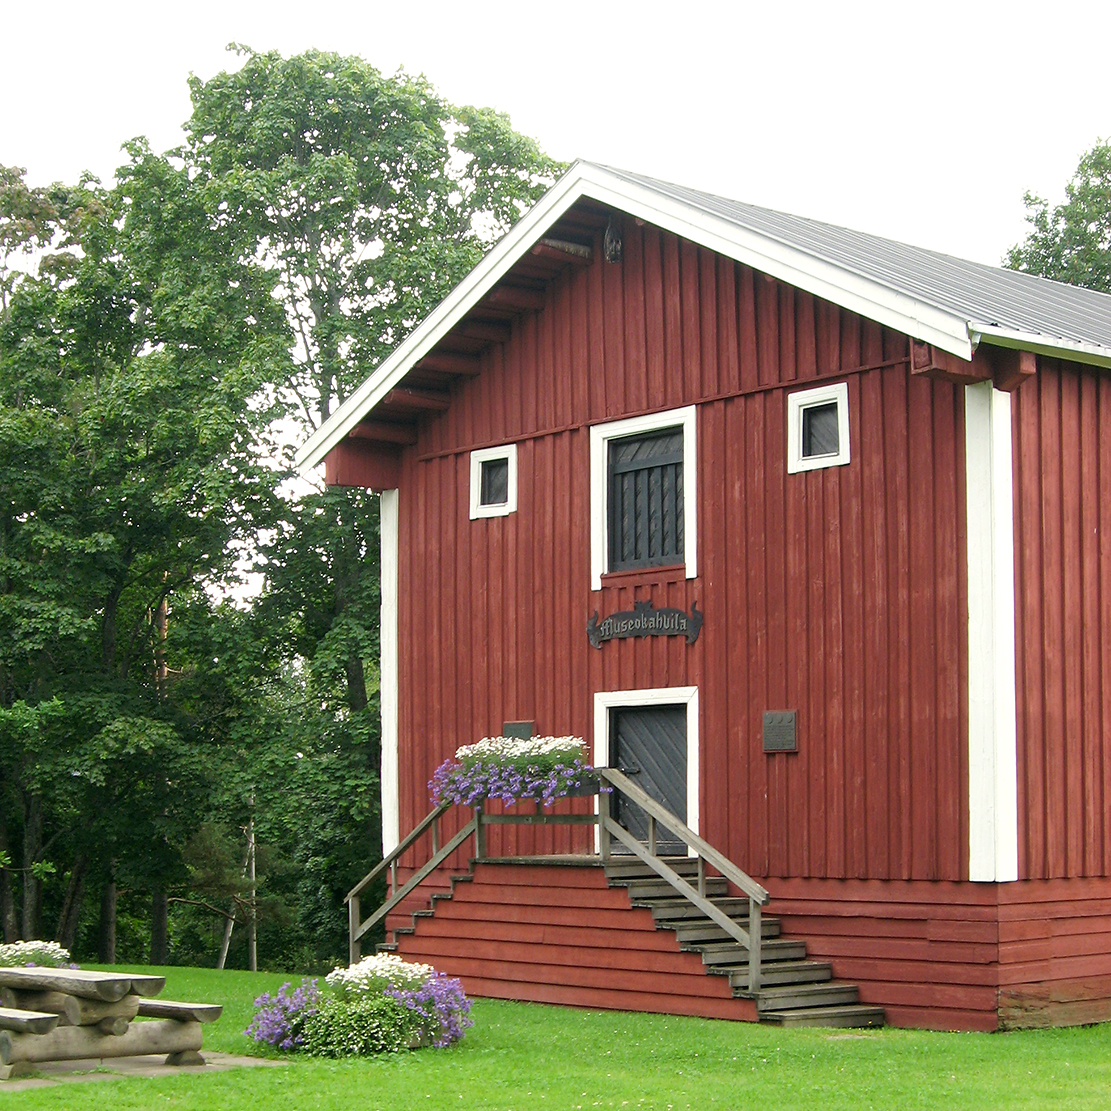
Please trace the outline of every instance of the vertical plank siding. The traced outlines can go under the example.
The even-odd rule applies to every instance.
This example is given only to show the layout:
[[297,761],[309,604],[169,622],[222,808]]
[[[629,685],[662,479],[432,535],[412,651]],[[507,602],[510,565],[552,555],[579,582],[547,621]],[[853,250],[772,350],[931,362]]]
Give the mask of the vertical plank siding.
[[1111,656],[1104,631],[1111,628],[1111,503],[1104,492],[1111,479],[1111,388],[1106,375],[1072,364],[1042,358],[1037,376],[1013,394],[1016,613],[1018,708],[1019,828],[1019,872],[1021,878],[1050,879],[1108,875],[1111,862]]
[[[520,318],[508,343],[488,354],[482,374],[455,384],[449,410],[425,420],[416,446],[404,451],[400,487],[400,806],[403,831],[424,816],[430,775],[458,746],[500,731],[504,720],[534,720],[540,733],[592,735],[595,691],[693,685],[700,687],[701,832],[754,876],[956,881],[967,877],[963,495],[963,402],[958,387],[909,376],[906,338],[667,233],[628,220],[623,263],[607,264],[598,241],[593,265],[552,282],[542,311]],[[698,403],[698,579],[667,568],[607,576],[600,592],[589,590],[589,426],[600,421]],[[851,464],[792,476],[786,473],[786,395],[791,389],[833,378],[849,382]],[[592,650],[586,639],[586,621],[644,601],[705,612],[703,634],[693,647],[680,638],[621,639]],[[518,511],[507,517],[468,519],[469,450],[505,441],[518,443]],[[591,843],[584,830],[504,828],[491,831],[491,854],[585,851]],[[1065,738],[1042,810],[1063,811],[1067,789],[1092,779],[1091,726]],[[763,754],[762,713],[798,710],[798,754]],[[1092,861],[1085,835],[1061,845],[1051,874]],[[1098,548],[1077,563],[1075,589],[1109,571]],[[1060,666],[1040,680],[1047,692],[1069,682]],[[1091,712],[1087,686],[1071,694],[1078,715]],[[1089,499],[1075,509],[1082,521],[1103,510]],[[1100,646],[1080,639],[1083,659],[1099,657]],[[1043,621],[1047,638],[1061,617],[1048,614]]]

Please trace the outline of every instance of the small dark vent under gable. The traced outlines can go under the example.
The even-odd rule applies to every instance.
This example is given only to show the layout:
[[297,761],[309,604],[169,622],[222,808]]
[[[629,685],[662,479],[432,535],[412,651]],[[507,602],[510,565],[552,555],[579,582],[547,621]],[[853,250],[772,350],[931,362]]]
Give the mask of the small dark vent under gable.
[[684,556],[683,432],[680,426],[610,441],[608,462],[609,506],[609,571],[682,563]]

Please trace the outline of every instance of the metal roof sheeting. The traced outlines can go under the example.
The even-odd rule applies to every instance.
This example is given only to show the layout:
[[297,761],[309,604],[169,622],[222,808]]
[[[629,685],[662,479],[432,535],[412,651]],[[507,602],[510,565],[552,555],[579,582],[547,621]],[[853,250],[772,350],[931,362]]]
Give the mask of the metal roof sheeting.
[[611,167],[598,167],[611,175],[779,242],[895,290],[982,325],[1105,349],[1111,357],[1111,295],[1052,281],[1037,276],[965,260],[869,234],[740,202]]

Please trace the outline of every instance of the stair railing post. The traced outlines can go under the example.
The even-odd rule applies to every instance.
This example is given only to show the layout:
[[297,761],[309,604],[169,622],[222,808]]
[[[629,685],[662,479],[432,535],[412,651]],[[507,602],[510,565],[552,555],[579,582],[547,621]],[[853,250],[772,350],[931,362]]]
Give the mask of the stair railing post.
[[479,806],[474,807],[475,823],[475,847],[476,859],[480,860],[486,858],[486,831],[483,819],[483,808]]
[[397,874],[397,861],[395,858],[390,864],[390,890],[389,892],[391,896],[396,892],[398,887]]
[[656,844],[657,840],[656,829],[656,821],[653,815],[649,815],[648,826],[648,851],[653,857],[657,855]]
[[610,795],[608,791],[600,791],[598,795],[598,829],[600,857],[604,863],[609,861],[611,854],[610,835],[606,824],[610,815]]
[[353,965],[359,962],[361,955],[361,949],[357,934],[360,923],[360,900],[358,896],[352,896],[348,901],[349,924],[349,964]]
[[439,816],[433,822],[431,831],[432,849],[432,855],[434,856],[439,852],[440,844]]
[[706,883],[705,860],[701,855],[698,857],[697,888],[699,896],[705,898],[706,896]]
[[755,994],[759,990],[761,978],[761,954],[762,932],[761,909],[760,905],[754,898],[749,899],[749,935],[750,939],[749,954],[749,992]]

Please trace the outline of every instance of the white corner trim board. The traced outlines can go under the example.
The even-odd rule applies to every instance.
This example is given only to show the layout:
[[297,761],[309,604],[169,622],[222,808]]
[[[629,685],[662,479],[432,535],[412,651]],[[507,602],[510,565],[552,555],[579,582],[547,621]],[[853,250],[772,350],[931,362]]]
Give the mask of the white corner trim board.
[[610,766],[611,709],[619,707],[686,704],[687,758],[687,825],[694,833],[699,834],[699,719],[697,686],[641,689],[599,692],[594,694],[594,717],[593,762],[596,767]]
[[627,436],[639,435],[679,425],[683,433],[684,561],[686,578],[697,578],[697,486],[698,464],[696,427],[697,423],[697,407],[693,405],[674,409],[590,426],[590,514],[591,590],[600,590],[602,576],[608,570],[609,536],[609,517],[607,501],[608,441]]
[[380,697],[382,723],[381,744],[382,841],[384,854],[391,852],[400,842],[399,785],[399,747],[398,724],[399,692],[398,622],[399,580],[399,492],[396,488],[382,491],[380,498],[380,554],[381,558]]
[[965,427],[968,593],[969,878],[974,881],[1003,882],[1018,879],[1017,742],[1013,488],[1010,396],[988,382],[965,386]]

